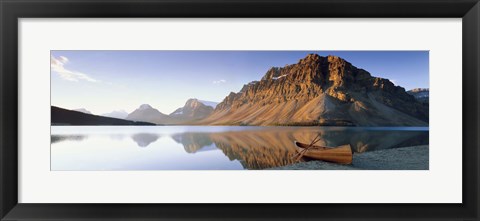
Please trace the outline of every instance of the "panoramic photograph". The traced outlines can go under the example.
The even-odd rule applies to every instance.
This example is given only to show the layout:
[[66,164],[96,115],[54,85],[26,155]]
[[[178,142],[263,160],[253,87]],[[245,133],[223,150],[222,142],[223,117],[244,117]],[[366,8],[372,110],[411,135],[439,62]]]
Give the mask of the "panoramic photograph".
[[51,50],[51,126],[50,169],[54,171],[116,171],[147,170],[429,170],[429,51],[241,51],[85,50]]

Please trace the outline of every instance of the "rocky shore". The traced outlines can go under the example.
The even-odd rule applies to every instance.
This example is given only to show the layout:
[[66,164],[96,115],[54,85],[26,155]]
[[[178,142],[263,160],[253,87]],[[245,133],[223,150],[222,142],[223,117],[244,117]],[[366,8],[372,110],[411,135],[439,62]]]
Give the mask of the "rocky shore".
[[375,151],[360,153],[355,153],[353,157],[353,163],[350,165],[342,165],[314,160],[306,162],[302,162],[281,167],[270,168],[274,170],[429,170],[429,145],[423,145],[421,146],[404,147],[400,148],[379,150]]

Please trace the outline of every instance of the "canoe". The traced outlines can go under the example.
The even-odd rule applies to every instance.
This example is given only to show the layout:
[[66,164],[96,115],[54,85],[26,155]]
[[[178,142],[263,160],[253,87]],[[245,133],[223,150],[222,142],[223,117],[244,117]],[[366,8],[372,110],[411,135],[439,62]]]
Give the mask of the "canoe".
[[[349,144],[346,145],[342,145],[337,147],[326,147],[322,146],[314,145],[310,148],[304,152],[303,156],[314,159],[330,162],[342,164],[352,164],[353,155],[352,150]],[[310,145],[308,144],[302,143],[295,141],[296,151],[300,153],[304,151]]]

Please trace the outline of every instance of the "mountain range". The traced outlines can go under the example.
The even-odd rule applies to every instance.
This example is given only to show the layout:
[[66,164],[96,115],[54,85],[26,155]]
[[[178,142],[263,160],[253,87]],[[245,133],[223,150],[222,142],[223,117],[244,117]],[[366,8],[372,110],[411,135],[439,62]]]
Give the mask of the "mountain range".
[[423,103],[429,103],[429,89],[427,88],[417,88],[413,89],[406,92],[413,96],[419,101]]
[[[105,114],[104,116],[123,118],[132,121],[148,122],[161,125],[170,124],[219,125],[249,125],[270,126],[274,125],[329,126],[428,126],[429,116],[428,89],[415,89],[407,91],[402,87],[394,85],[390,80],[373,76],[367,71],[356,67],[347,61],[337,56],[320,56],[316,54],[309,54],[294,64],[270,68],[261,79],[245,84],[240,91],[228,94],[220,103],[191,99],[187,100],[184,106],[169,114],[165,114],[147,104],[143,104],[127,116],[127,112]],[[82,108],[82,112],[88,111]]]
[[151,122],[157,124],[189,124],[205,118],[211,114],[214,110],[214,108],[206,105],[197,99],[188,99],[184,106],[177,109],[169,115],[164,114],[147,104],[142,105],[131,113],[126,117],[127,120],[142,121]]
[[105,113],[100,116],[102,116],[116,118],[121,119],[125,119],[128,115],[129,114],[125,111],[123,110],[119,110],[117,111],[113,111],[109,113]]

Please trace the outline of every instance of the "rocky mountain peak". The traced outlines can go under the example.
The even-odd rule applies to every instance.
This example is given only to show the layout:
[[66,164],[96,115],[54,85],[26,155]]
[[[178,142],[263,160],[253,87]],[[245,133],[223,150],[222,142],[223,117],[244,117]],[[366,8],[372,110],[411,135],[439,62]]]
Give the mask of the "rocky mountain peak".
[[148,104],[143,104],[139,106],[141,107],[137,108],[141,110],[149,109],[153,109],[153,107]]
[[142,104],[142,105],[131,113],[125,118],[128,120],[139,121],[148,122],[156,124],[164,124],[168,122],[169,118],[169,116],[162,113],[148,104]]
[[212,113],[214,109],[212,106],[208,106],[201,102],[197,99],[195,98],[191,98],[193,99],[188,99],[184,106],[180,108],[179,108],[170,114],[170,116],[174,118],[177,122],[186,122],[193,121],[205,118],[207,116]]
[[281,72],[281,68],[277,67],[271,67],[266,73],[262,79],[260,80],[268,80],[272,79],[277,78],[280,76]]
[[[357,116],[353,117],[355,111],[361,112],[362,108],[368,106],[367,103],[371,104],[367,115],[374,113],[373,109],[383,105],[387,108],[394,108],[389,113],[398,111],[412,116],[418,120],[408,120],[406,116],[404,121],[408,121],[413,125],[420,125],[428,120],[428,108],[417,103],[413,97],[405,92],[404,88],[395,85],[387,79],[375,77],[365,70],[356,67],[341,57],[331,55],[324,57],[317,54],[308,54],[295,64],[287,65],[281,68],[277,67],[270,68],[260,80],[247,84],[237,93],[231,92],[216,108],[210,119],[218,122],[225,121],[246,124],[266,125],[276,122],[287,122],[312,121],[317,122],[334,117],[345,121],[351,121],[357,125],[376,124],[372,121],[364,120]],[[336,105],[345,106],[343,111],[329,112]],[[312,100],[320,103],[328,113],[321,113],[322,108],[313,105]],[[251,118],[245,117],[251,111]],[[271,109],[263,109],[268,106]],[[275,114],[278,108],[278,115]],[[351,106],[352,110],[347,109]]]
[[429,103],[429,88],[415,88],[406,92],[411,95],[420,102],[425,103]]
[[347,63],[346,60],[343,59],[343,58],[336,56],[332,55],[328,55],[327,58],[328,62],[333,63]]
[[301,60],[297,63],[304,64],[312,62],[318,62],[322,59],[323,59],[325,58],[317,54],[313,53],[311,54],[309,54],[305,57],[301,59],[299,59]]
[[429,88],[415,88],[410,90],[409,91],[409,92],[414,93],[425,92],[429,92]]
[[197,106],[202,105],[204,105],[197,100],[199,99],[193,98],[192,99],[188,99],[184,107],[196,108]]
[[[351,74],[355,74],[352,69],[357,70],[357,69],[344,59],[337,56],[329,55],[327,57],[323,57],[317,54],[308,54],[307,56],[301,59],[295,64],[287,65],[283,68],[279,67],[273,67],[269,69],[261,80],[261,81],[270,80],[278,80],[287,77],[296,81],[301,81],[305,82],[311,81],[318,84],[332,84],[337,87],[344,86],[345,81],[349,81],[345,78],[352,78]],[[368,72],[358,69],[365,73],[360,73],[359,78],[371,77]]]

